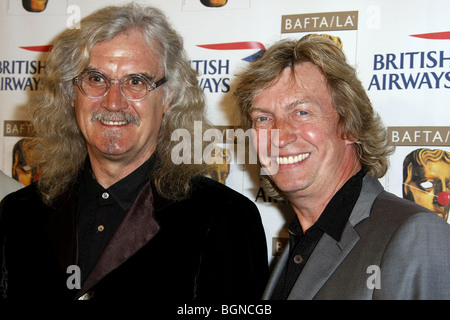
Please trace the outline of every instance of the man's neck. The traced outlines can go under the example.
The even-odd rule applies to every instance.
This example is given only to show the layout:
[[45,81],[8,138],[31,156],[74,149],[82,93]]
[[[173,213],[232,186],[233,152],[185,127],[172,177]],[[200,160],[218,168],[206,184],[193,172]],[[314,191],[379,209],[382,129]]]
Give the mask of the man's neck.
[[361,166],[359,163],[351,168],[352,169],[335,181],[330,181],[330,183],[325,190],[317,190],[311,191],[307,190],[303,190],[294,194],[286,195],[288,200],[291,204],[296,214],[304,232],[314,225],[330,201],[334,196],[351,177],[361,170]]
[[107,159],[107,158],[90,157],[90,161],[93,175],[96,180],[100,185],[106,189],[113,185],[127,176],[141,166],[148,158],[137,159],[131,162],[127,162],[118,160]]

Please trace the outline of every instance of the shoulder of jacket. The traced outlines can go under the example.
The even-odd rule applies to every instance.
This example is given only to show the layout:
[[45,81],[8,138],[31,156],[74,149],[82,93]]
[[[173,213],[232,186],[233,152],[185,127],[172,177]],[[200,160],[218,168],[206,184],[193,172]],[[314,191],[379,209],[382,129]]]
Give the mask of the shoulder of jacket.
[[231,199],[237,201],[250,201],[247,197],[235,190],[228,186],[218,182],[208,177],[203,176],[195,177],[192,182],[193,196],[208,196],[214,198],[219,198],[223,200],[227,199]]

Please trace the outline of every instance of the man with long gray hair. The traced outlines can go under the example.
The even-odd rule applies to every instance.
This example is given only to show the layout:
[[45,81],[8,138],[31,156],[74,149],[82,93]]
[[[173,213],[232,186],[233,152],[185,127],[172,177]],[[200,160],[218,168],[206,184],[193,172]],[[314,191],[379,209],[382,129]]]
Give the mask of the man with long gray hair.
[[171,161],[171,150],[178,141],[172,141],[171,134],[176,129],[183,128],[192,133],[194,121],[201,121],[204,131],[209,127],[204,112],[204,97],[183,47],[182,39],[158,9],[131,4],[120,7],[106,7],[93,13],[81,21],[81,29],[66,30],[58,37],[46,63],[46,76],[42,94],[33,103],[33,124],[36,136],[31,145],[31,159],[39,171],[39,180],[30,186],[7,197],[1,207],[2,296],[11,299],[37,299],[58,300],[91,299],[99,301],[130,300],[165,300],[176,301],[234,299],[260,299],[268,274],[266,240],[258,210],[250,200],[218,182],[203,176],[207,171],[204,164],[187,163],[175,164]]

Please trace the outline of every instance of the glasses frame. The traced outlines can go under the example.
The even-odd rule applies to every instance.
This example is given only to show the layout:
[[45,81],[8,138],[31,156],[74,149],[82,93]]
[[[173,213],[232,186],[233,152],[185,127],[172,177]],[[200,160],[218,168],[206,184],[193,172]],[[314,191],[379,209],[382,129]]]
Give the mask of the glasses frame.
[[[78,76],[73,79],[73,84],[77,86],[83,94],[89,98],[94,99],[105,97],[109,92],[111,88],[115,84],[119,86],[119,89],[123,97],[130,101],[141,101],[145,99],[148,95],[150,91],[152,91],[167,81],[166,77],[164,76],[159,80],[155,82],[151,83],[148,77],[142,74],[131,74],[124,77],[120,79],[116,78],[109,78],[101,72],[94,70],[85,71]],[[124,80],[130,77],[137,77],[141,79],[146,85],[147,89],[143,97],[136,99],[130,98],[124,93],[123,86]],[[107,86],[105,91],[102,95],[96,96],[89,95],[83,88],[83,80],[90,75],[96,75],[101,77],[104,79]]]

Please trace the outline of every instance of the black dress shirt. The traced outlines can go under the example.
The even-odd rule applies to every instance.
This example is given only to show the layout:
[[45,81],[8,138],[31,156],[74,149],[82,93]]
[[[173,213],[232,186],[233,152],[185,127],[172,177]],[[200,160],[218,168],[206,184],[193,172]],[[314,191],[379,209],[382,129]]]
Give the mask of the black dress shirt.
[[89,158],[87,158],[85,164],[82,174],[80,175],[78,193],[79,198],[78,203],[77,221],[78,237],[78,263],[81,273],[81,283],[83,283],[117,228],[143,187],[149,180],[150,172],[153,166],[153,162],[151,158],[137,169],[133,172],[107,189],[103,188],[95,179],[92,172]]
[[345,183],[342,187],[334,196],[328,204],[314,225],[312,226],[304,233],[296,215],[289,227],[290,239],[290,249],[288,261],[271,298],[273,300],[283,300],[287,298],[292,288],[307,262],[314,249],[324,233],[326,233],[338,242],[340,241],[346,224],[361,191],[363,179],[366,173],[366,169],[362,169]]

